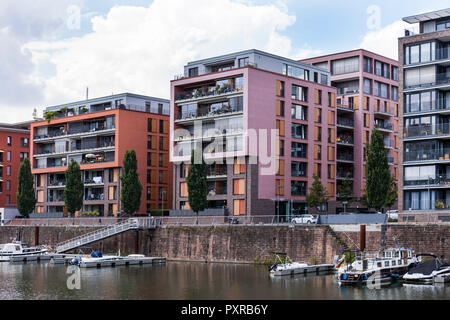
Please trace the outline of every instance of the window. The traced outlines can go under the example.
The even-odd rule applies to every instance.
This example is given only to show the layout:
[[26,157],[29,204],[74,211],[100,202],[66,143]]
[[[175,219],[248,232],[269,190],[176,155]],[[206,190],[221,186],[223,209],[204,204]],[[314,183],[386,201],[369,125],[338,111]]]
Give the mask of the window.
[[6,174],[7,176],[11,176],[11,166],[8,166],[6,167],[7,171],[6,169]]
[[411,64],[428,62],[440,57],[436,57],[436,42],[432,41],[433,42],[429,42],[405,47],[405,64],[407,65]]
[[6,190],[9,191],[11,190],[11,181],[10,180],[6,180]]
[[147,154],[147,166],[152,166],[152,154],[153,153],[149,152]]
[[371,80],[367,79],[364,79],[364,93],[368,94],[372,94],[371,85]]
[[391,72],[392,78],[391,76],[392,80],[398,81],[398,67],[392,66],[392,70]]
[[286,75],[297,78],[305,80],[310,80],[309,75],[309,70],[284,64],[283,65],[283,74]]
[[234,179],[233,182],[233,194],[236,195],[244,195],[245,193],[245,179],[241,178],[243,179]]
[[164,120],[159,120],[159,133],[164,133]]
[[374,81],[373,95],[384,98],[388,99],[388,85],[383,83],[377,82],[379,81]]
[[8,136],[7,139],[7,145],[10,146],[12,145],[12,137]]
[[153,149],[153,146],[152,141],[153,137],[149,135],[147,141],[147,148],[149,149]]
[[425,66],[427,67],[414,68],[405,70],[405,75],[404,84],[405,88],[419,86],[432,84],[436,82],[437,77],[436,70],[435,66]]
[[307,139],[307,125],[292,123],[291,129],[292,133],[292,137],[298,139]]
[[161,153],[158,155],[159,159],[159,165],[160,167],[164,167],[165,166],[164,163],[164,154]]
[[284,156],[284,140],[278,140],[279,145],[278,146],[278,156]]
[[284,81],[277,80],[276,83],[276,95],[280,97],[284,97]]
[[241,67],[247,66],[249,63],[249,58],[247,57],[243,58],[238,59],[238,66]]
[[181,182],[180,185],[180,197],[188,197],[187,183],[185,182]]
[[20,161],[23,161],[24,158],[28,158],[29,156],[30,155],[26,152],[20,152]]
[[146,198],[147,200],[151,200],[151,187],[148,186],[147,189]]
[[314,163],[314,167],[313,174],[314,175],[320,178],[321,178],[321,164],[319,163]]
[[360,71],[359,70],[359,57],[351,57],[353,58],[348,58],[344,59],[336,60],[332,62],[332,74],[334,75]]
[[158,105],[158,114],[163,114],[163,105],[164,104],[160,103]]
[[[151,112],[151,102],[145,102],[146,113],[147,112]],[[122,101],[121,100],[117,100],[116,103],[116,107],[118,107],[118,101]]]
[[6,203],[7,205],[11,204],[11,202],[10,195],[6,195]]
[[320,74],[320,83],[326,85],[328,84],[328,76],[324,74]]
[[305,106],[300,105],[296,104],[292,104],[291,111],[291,113],[292,119],[303,120],[307,121],[307,107]]
[[292,84],[292,99],[296,100],[303,101],[307,102],[307,87],[298,86],[293,84]]
[[315,127],[314,128],[314,140],[317,141],[322,141],[321,138],[322,128],[317,126]]
[[315,89],[315,104],[317,104],[321,105],[322,103],[322,90]]
[[[433,109],[436,105],[437,101],[436,96],[436,91],[426,91],[421,93],[409,94],[405,94],[405,113],[410,113],[422,111],[427,111]],[[444,98],[442,96],[442,101]],[[441,98],[438,99],[441,101]]]
[[291,142],[291,157],[303,158],[307,158],[307,144],[295,142]]
[[363,64],[363,71],[368,73],[372,73],[372,59],[370,58],[364,57]]
[[314,159],[317,160],[321,160],[321,145],[314,145],[315,151],[315,155]]
[[245,199],[234,199],[233,202],[233,215],[244,215],[245,213]]
[[291,181],[291,195],[294,196],[306,196],[306,187],[307,183],[304,181]]
[[148,120],[147,128],[148,132],[153,132],[152,127],[152,120],[150,117]]
[[390,263],[389,265],[389,261],[385,261],[385,267],[389,267]]
[[21,143],[21,147],[28,147],[29,145],[29,143],[28,138],[20,138]]
[[315,122],[320,123],[322,122],[322,109],[318,108],[315,108],[314,110]]
[[305,162],[298,162],[292,161],[291,164],[291,176],[296,177],[306,177],[307,175],[307,163]]
[[277,100],[276,111],[276,115],[282,117],[284,117],[284,110],[285,102],[280,100]]
[[189,73],[189,77],[197,76],[198,74],[198,67],[193,67],[195,68],[189,68],[188,75]]
[[398,101],[398,88],[393,86],[392,87],[392,100],[397,101]]
[[148,169],[147,172],[147,183],[151,183],[151,170]]

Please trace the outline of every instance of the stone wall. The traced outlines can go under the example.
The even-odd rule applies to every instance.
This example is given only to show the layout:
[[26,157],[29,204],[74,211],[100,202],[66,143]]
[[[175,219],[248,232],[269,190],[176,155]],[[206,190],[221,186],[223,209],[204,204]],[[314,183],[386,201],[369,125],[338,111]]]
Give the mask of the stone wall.
[[[259,263],[270,257],[272,251],[285,252],[295,261],[304,261],[308,263],[332,263],[334,255],[340,255],[345,246],[359,248],[359,225],[349,225],[343,229],[322,225],[288,227],[290,226],[261,226],[229,225],[209,227],[195,226],[170,226],[149,230],[133,230],[87,245],[95,250],[100,250],[104,253],[115,253],[120,249],[121,254],[140,253],[150,256],[162,256],[170,260],[221,262]],[[366,251],[375,251],[384,246],[393,246],[410,247],[417,253],[433,253],[450,259],[450,225],[420,225],[386,224],[366,227]],[[58,243],[94,230],[92,227],[39,227],[39,244],[47,244],[53,246]],[[9,242],[20,235],[23,242],[34,245],[36,227],[0,227],[0,243]]]

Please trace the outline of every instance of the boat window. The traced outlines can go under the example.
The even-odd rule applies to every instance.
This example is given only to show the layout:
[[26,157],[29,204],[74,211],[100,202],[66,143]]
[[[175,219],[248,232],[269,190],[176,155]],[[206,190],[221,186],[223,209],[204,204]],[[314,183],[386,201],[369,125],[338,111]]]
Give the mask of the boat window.
[[377,265],[377,267],[382,267],[382,263],[380,262],[378,262]]
[[391,252],[386,252],[386,257],[389,257],[387,258],[391,257]]
[[20,246],[15,246],[15,250],[18,251],[20,251]]
[[401,265],[402,263],[402,261],[400,260],[398,260],[398,265]]
[[385,267],[388,267],[389,265],[389,261],[385,261]]
[[411,257],[411,253],[412,252],[408,251],[408,257]]
[[396,266],[396,261],[394,261],[396,260],[392,261],[392,266]]
[[399,251],[396,251],[395,253],[395,257],[399,257]]

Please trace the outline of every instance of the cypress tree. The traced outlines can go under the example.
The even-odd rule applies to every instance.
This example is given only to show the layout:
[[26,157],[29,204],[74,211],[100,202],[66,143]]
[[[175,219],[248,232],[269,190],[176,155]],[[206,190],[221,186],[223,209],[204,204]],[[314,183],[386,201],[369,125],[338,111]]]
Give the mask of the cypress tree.
[[131,214],[139,210],[141,202],[141,194],[143,188],[139,180],[137,169],[137,163],[136,152],[133,150],[127,150],[124,157],[123,164],[123,173],[120,177],[122,184],[121,200],[122,204],[122,208],[125,213]]
[[341,201],[346,201],[348,205],[349,204],[354,201],[353,194],[352,182],[350,178],[350,173],[347,173],[347,174],[341,185],[338,186],[338,200]]
[[191,159],[191,163],[189,167],[188,175],[186,180],[188,189],[188,201],[191,208],[196,214],[196,224],[198,224],[198,212],[204,210],[207,206],[207,166],[204,161],[203,154],[201,156],[201,163],[195,163],[195,152],[201,152],[201,148],[196,151],[192,151]]
[[306,196],[306,201],[308,206],[311,207],[316,207],[318,211],[321,211],[320,206],[326,203],[327,203],[328,199],[329,199],[328,194],[325,188],[320,181],[318,175],[313,175],[314,180],[311,187],[310,186],[309,192]]
[[376,128],[371,133],[371,141],[366,146],[366,165],[365,169],[366,181],[366,185],[363,200],[369,208],[373,208],[379,211],[388,201],[392,181],[391,174],[389,169],[387,151],[385,148],[383,137]]
[[18,177],[18,190],[16,194],[17,196],[17,205],[19,213],[24,217],[29,217],[29,214],[33,212],[37,201],[35,195],[34,187],[33,182],[33,177],[31,171],[31,167],[29,159],[25,158],[20,165]]
[[83,204],[84,188],[84,184],[82,180],[82,176],[79,164],[73,159],[72,159],[65,174],[66,185],[64,189],[64,199],[66,208],[69,213],[73,215],[77,211],[81,210]]

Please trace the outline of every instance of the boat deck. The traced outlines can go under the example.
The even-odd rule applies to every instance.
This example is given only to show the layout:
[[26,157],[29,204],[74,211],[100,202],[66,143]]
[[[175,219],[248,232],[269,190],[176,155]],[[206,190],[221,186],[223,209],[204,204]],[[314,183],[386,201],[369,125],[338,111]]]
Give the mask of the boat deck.
[[296,268],[285,270],[278,270],[271,273],[276,276],[281,276],[299,274],[326,272],[329,272],[334,270],[334,265],[332,264],[321,264],[319,265],[315,265]]

